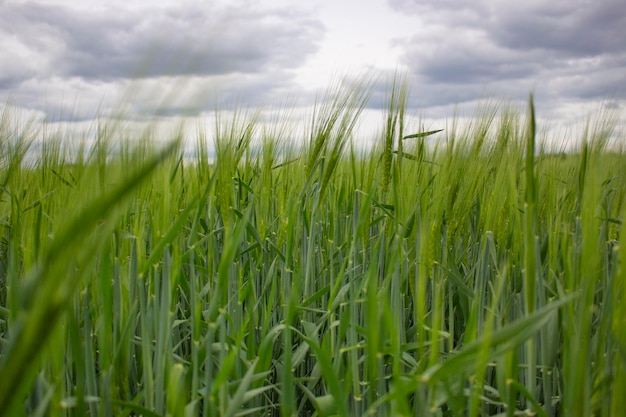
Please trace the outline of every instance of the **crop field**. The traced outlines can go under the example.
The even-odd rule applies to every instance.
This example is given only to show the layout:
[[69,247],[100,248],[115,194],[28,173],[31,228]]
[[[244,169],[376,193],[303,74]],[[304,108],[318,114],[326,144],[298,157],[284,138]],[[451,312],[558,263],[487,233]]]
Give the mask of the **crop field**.
[[319,104],[297,146],[278,129],[263,129],[243,111],[216,123],[214,158],[203,135],[198,136],[192,160],[186,157],[180,134],[161,147],[146,134],[132,138],[112,123],[98,129],[93,146],[73,149],[62,136],[41,142],[36,159],[28,159],[33,142],[42,135],[5,114],[0,122],[0,417],[43,416],[528,416],[625,416],[626,370],[626,259],[622,229],[626,206],[626,150],[610,143],[611,118],[591,125],[580,146],[566,153],[551,152],[537,136],[532,96],[527,109],[519,113],[500,106],[476,116],[468,126],[436,132],[409,130],[405,124],[406,90],[398,87],[391,89],[380,135],[371,151],[357,150],[353,130],[368,97],[361,89],[337,90]]

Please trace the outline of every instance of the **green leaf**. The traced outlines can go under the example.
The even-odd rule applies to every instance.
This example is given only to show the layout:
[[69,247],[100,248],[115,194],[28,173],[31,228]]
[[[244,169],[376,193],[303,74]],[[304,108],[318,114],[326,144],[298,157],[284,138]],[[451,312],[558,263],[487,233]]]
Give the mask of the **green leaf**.
[[478,360],[485,343],[489,346],[491,357],[496,357],[504,353],[511,351],[536,334],[550,319],[556,310],[576,298],[576,294],[571,294],[551,303],[529,315],[510,324],[492,333],[486,338],[480,338],[465,346],[458,352],[445,361],[432,366],[419,376],[420,381],[431,384],[461,373],[472,373]]
[[436,130],[418,133],[404,136],[403,139],[404,140],[417,138],[421,138],[433,135],[440,132],[444,130],[445,129],[440,129]]

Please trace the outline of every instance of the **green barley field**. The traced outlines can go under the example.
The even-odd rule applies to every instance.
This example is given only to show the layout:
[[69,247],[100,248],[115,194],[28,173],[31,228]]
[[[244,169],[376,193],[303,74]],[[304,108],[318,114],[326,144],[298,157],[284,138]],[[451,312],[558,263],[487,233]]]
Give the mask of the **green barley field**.
[[[62,135],[35,142],[43,135],[5,112],[0,123],[0,416],[190,416],[626,416],[626,260],[622,230],[626,207],[626,148],[611,143],[611,116],[591,124],[579,147],[566,153],[552,152],[536,132],[532,96],[526,110],[514,111],[503,105],[481,112],[466,127],[447,126],[443,132],[409,130],[405,124],[406,87],[390,88],[385,118],[373,149],[361,151],[353,131],[369,95],[360,88],[337,89],[322,100],[294,143],[284,130],[263,128],[245,110],[217,122],[214,157],[204,135],[198,135],[192,159],[184,156],[181,132],[162,147],[149,130],[136,137],[112,122],[98,128],[93,146],[72,147]],[[33,143],[40,143],[33,159]]]

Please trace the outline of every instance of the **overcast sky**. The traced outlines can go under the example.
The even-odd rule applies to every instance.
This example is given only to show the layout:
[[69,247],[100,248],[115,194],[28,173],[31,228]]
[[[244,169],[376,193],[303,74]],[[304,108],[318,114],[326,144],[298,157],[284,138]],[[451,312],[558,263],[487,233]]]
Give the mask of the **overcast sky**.
[[397,70],[409,77],[411,109],[430,119],[451,117],[455,106],[471,103],[487,96],[501,99],[524,100],[533,89],[542,116],[566,123],[602,106],[624,110],[626,91],[626,8],[621,0],[473,0],[311,0],[304,2],[281,0],[191,1],[101,0],[0,0],[0,102],[10,101],[14,106],[39,111],[52,120],[89,120],[97,114],[119,109],[122,100],[132,115],[150,114],[165,106],[167,115],[194,115],[236,103],[250,106],[292,103],[312,104],[316,93],[341,76],[374,75],[373,98],[369,105],[374,109],[380,107],[388,76]]

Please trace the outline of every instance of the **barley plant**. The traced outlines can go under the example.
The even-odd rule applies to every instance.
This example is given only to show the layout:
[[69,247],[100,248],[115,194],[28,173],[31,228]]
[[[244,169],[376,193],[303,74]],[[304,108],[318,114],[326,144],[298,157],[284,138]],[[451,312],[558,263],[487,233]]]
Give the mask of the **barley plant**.
[[537,138],[532,96],[527,111],[516,111],[503,104],[485,107],[468,126],[425,131],[407,129],[405,114],[407,84],[397,81],[391,89],[379,142],[368,152],[357,151],[354,127],[369,95],[361,88],[336,89],[318,106],[297,146],[285,129],[265,129],[246,111],[217,119],[213,159],[203,133],[198,136],[193,159],[184,156],[181,131],[165,147],[157,146],[150,131],[135,138],[112,122],[98,128],[92,145],[70,146],[67,138],[21,124],[6,109],[0,124],[0,416],[518,416],[624,416],[623,395],[626,391],[626,265],[623,228],[626,192],[626,152],[610,142],[613,118],[607,117],[589,128],[578,149],[558,154]]

